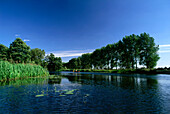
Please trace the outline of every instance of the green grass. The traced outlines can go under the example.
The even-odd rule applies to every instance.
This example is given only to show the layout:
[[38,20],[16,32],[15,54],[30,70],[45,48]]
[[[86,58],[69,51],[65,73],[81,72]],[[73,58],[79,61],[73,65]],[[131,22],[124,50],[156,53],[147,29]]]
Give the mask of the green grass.
[[0,80],[7,80],[19,78],[30,77],[41,76],[45,76],[49,75],[48,71],[42,67],[38,65],[24,64],[12,64],[6,61],[0,61]]

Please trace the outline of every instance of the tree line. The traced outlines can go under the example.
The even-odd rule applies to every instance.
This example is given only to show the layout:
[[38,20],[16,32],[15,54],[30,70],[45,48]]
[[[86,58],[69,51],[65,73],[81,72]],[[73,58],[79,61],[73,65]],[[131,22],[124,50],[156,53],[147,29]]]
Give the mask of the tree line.
[[114,69],[112,68],[119,69],[117,68],[124,69],[137,69],[138,67],[138,65],[142,65],[150,69],[150,68],[154,68],[157,64],[157,62],[160,58],[158,54],[159,47],[160,46],[155,44],[154,39],[153,37],[150,37],[150,35],[146,33],[142,33],[139,35],[131,34],[133,35],[123,37],[123,39],[118,41],[118,42],[113,44],[109,44],[106,46],[99,49],[96,49],[94,52],[90,53],[83,54],[83,55],[77,58],[72,58],[68,63],[64,63],[63,65],[65,68],[72,69]]
[[0,44],[0,60],[7,61],[9,61],[11,63],[22,63],[27,64],[27,63],[40,65],[46,68],[50,71],[54,71],[58,70],[62,68],[62,61],[60,57],[55,57],[54,54],[50,53],[52,54],[45,56],[45,51],[38,48],[32,49],[20,38],[16,38],[16,40],[15,40],[10,44],[9,48],[2,44]]
[[46,68],[50,71],[55,71],[59,70],[63,68],[70,69],[123,69],[137,69],[138,65],[142,65],[146,67],[147,68],[153,68],[156,66],[157,62],[160,58],[158,54],[159,46],[155,44],[154,39],[154,38],[149,36],[149,34],[143,33],[139,34],[141,35],[137,35],[133,34],[129,36],[125,36],[122,40],[120,40],[116,43],[112,44],[108,44],[108,45],[99,49],[97,49],[93,52],[84,54],[79,57],[75,58],[73,58],[66,63],[62,63],[62,59],[60,57],[56,57],[53,53],[48,54],[50,55],[45,56],[45,51],[38,48],[32,49],[21,39],[17,37],[15,41],[10,44],[9,48],[2,44],[0,44],[0,60],[8,61],[11,63],[28,63],[40,65]]

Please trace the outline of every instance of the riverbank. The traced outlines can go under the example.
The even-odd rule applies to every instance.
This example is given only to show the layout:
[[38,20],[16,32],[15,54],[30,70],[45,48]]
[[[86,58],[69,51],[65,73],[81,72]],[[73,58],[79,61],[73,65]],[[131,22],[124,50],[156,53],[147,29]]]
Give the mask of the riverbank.
[[96,72],[109,73],[113,73],[128,74],[170,74],[170,70],[168,69],[169,70],[165,69],[160,69],[162,70],[158,69],[151,69],[153,70],[147,69],[121,69],[115,70],[117,69],[109,70],[104,70],[90,69],[62,69],[62,71],[66,71],[79,72]]
[[44,76],[48,76],[49,74],[49,72],[41,66],[39,65],[23,64],[13,64],[7,61],[0,61],[0,81],[11,80],[21,78],[29,77]]

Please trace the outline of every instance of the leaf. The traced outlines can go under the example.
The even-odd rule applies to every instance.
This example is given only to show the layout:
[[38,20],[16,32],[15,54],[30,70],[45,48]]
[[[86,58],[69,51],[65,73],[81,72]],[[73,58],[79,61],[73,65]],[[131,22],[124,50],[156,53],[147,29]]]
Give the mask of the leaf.
[[61,95],[63,94],[59,95],[60,96],[67,96],[65,95]]
[[75,90],[70,90],[71,91],[68,91],[64,94],[75,94],[73,93],[74,91]]
[[87,97],[91,95],[87,94],[84,96]]
[[34,97],[41,97],[45,95],[43,94],[39,94],[41,95],[37,95]]
[[70,91],[68,90],[61,90],[64,91]]

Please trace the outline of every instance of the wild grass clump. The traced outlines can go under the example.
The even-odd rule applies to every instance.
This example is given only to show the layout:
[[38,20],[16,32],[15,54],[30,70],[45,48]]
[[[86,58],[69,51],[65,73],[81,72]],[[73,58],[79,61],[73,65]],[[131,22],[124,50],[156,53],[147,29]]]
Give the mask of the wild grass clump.
[[49,75],[48,71],[42,67],[38,65],[24,64],[12,64],[6,61],[0,61],[0,80],[6,80],[19,78],[28,77],[42,76],[46,76]]

